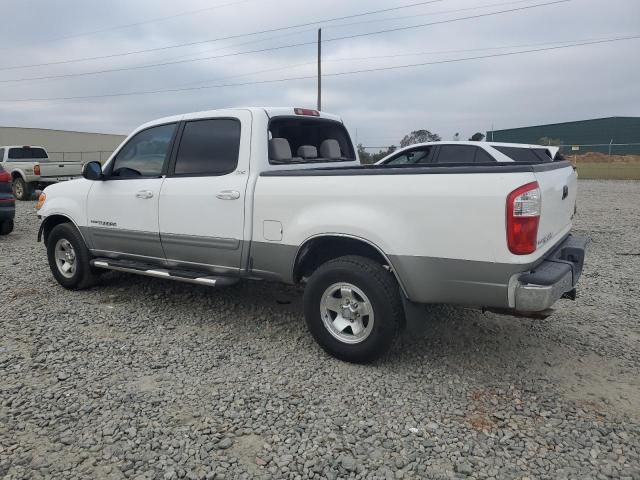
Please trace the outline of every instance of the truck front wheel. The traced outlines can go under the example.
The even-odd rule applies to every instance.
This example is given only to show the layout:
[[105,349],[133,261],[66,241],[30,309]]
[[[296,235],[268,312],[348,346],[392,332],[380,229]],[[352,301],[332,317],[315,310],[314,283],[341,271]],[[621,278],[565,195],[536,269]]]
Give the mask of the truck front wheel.
[[27,183],[22,177],[16,177],[13,182],[13,191],[16,199],[21,201],[28,200],[31,198],[34,192],[33,186],[29,183]]
[[52,229],[47,239],[47,254],[50,268],[53,275],[60,285],[67,289],[74,290],[79,290],[87,288],[95,282],[95,276],[90,265],[90,254],[79,231],[70,223],[62,223]]
[[403,310],[397,283],[391,273],[378,263],[368,258],[357,256],[343,256],[327,262],[321,266],[312,274],[305,289],[304,300],[305,318],[309,331],[322,348],[333,356],[346,361],[358,363],[370,362],[383,355],[392,342],[403,321]]

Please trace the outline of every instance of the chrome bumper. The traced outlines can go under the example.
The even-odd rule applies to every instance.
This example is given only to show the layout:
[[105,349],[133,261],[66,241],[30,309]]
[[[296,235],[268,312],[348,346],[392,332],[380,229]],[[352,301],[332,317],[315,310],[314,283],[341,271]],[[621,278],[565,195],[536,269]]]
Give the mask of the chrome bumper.
[[575,288],[582,272],[586,247],[588,239],[570,235],[556,249],[531,271],[520,275],[515,291],[515,310],[521,312],[539,312],[549,308],[562,297],[575,298]]

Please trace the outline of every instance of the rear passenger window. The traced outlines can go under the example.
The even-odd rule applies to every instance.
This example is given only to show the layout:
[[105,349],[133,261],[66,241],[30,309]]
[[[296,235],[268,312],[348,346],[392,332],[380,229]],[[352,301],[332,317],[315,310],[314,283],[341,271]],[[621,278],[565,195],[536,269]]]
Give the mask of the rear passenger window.
[[442,145],[440,148],[437,159],[437,163],[473,163],[476,153],[477,147],[465,145]]
[[546,149],[532,149],[524,147],[516,147],[494,146],[495,149],[507,156],[516,162],[526,162],[530,163],[533,162],[538,163],[543,162],[551,162],[552,160]]
[[176,157],[175,175],[210,175],[214,176],[227,174],[233,172],[237,168],[240,143],[240,121],[233,119],[210,119],[186,122]]
[[495,163],[496,161],[490,154],[483,149],[481,148],[477,148],[477,150],[475,158],[475,163]]
[[553,158],[551,152],[547,149],[543,149],[537,148],[539,149],[532,149],[532,150],[542,161],[549,162],[553,161]]

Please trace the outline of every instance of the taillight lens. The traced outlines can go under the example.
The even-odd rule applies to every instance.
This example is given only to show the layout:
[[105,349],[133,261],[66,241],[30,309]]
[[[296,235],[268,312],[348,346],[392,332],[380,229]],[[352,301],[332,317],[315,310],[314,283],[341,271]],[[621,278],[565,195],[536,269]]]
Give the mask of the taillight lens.
[[533,182],[522,186],[510,193],[507,198],[506,214],[507,230],[507,241],[509,250],[513,253],[519,255],[524,255],[532,253],[536,250],[538,231],[541,209],[541,192],[537,182]]
[[35,175],[39,176],[41,172],[40,167],[40,165],[36,164],[34,167],[34,175]]
[[0,171],[0,183],[10,183],[11,181],[11,175],[7,172],[3,170],[4,171]]

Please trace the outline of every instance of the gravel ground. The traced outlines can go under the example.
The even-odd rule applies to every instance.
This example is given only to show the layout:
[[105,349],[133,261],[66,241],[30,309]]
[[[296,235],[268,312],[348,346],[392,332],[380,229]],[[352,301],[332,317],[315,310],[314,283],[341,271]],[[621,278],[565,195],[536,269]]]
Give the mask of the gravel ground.
[[99,286],[84,292],[69,292],[56,285],[48,269],[43,246],[35,241],[38,224],[31,202],[18,204],[17,231],[0,241],[0,478],[262,479],[409,478],[617,478],[640,479],[640,311],[640,182],[581,181],[576,231],[592,239],[577,302],[562,301],[555,315],[544,321],[507,318],[468,309],[439,306],[430,307],[423,329],[405,332],[385,358],[368,367],[343,363],[326,356],[305,331],[299,289],[261,282],[246,282],[224,291],[116,273],[105,274]]

